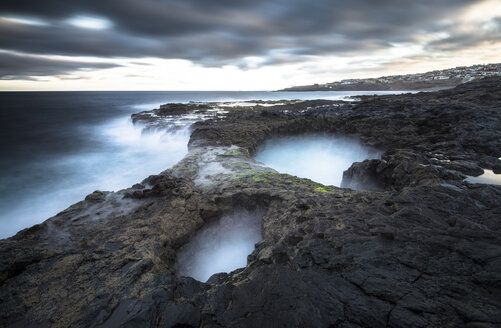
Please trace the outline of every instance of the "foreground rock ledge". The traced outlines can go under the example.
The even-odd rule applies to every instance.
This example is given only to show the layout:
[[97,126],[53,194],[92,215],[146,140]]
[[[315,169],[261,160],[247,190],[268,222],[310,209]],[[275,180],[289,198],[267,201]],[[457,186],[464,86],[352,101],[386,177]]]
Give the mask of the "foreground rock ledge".
[[[501,186],[469,184],[463,180],[468,175],[480,175],[483,169],[501,171],[501,80],[493,78],[465,84],[451,90],[411,95],[364,97],[353,103],[320,101],[294,102],[269,107],[229,108],[224,113],[194,125],[188,156],[174,167],[126,190],[114,193],[98,191],[47,221],[0,241],[0,326],[13,327],[438,327],[499,327],[501,323]],[[260,144],[269,136],[324,132],[358,136],[364,143],[385,150],[382,159],[355,163],[344,175],[344,185],[353,187],[370,182],[380,187],[380,191],[358,191],[333,187],[275,172],[251,159]],[[238,208],[265,210],[262,229],[264,239],[256,245],[246,267],[227,274],[216,274],[206,283],[176,275],[176,253],[204,224]],[[134,121],[158,127],[163,116],[212,111],[216,104],[166,105],[155,111],[134,115]]]

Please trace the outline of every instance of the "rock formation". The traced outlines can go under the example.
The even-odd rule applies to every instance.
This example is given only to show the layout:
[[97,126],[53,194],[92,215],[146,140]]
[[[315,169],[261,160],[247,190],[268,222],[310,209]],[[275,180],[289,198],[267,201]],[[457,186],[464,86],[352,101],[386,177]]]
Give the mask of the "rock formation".
[[[499,327],[501,323],[501,186],[474,184],[464,181],[467,175],[480,175],[485,168],[501,173],[501,78],[489,78],[433,93],[362,97],[355,102],[299,101],[272,106],[234,107],[217,112],[218,104],[163,105],[159,110],[135,114],[133,121],[160,129],[167,116],[195,112],[207,114],[207,119],[193,125],[188,155],[174,167],[120,192],[97,191],[50,219],[0,242],[0,327],[410,327]],[[334,187],[276,172],[253,160],[252,156],[267,138],[278,135],[293,135],[311,132],[357,136],[364,144],[384,150],[381,159],[355,163],[344,175],[343,185],[361,190]],[[176,274],[177,251],[206,224],[238,209],[265,211],[262,227],[263,238],[248,257],[247,266],[232,272],[213,275],[206,283]]]

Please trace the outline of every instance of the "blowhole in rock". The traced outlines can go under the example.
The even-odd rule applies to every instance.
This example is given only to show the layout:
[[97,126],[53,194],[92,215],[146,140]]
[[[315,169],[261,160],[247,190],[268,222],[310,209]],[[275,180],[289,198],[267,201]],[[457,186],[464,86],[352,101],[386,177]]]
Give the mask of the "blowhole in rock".
[[205,282],[214,274],[224,272],[230,272],[247,265],[247,257],[254,249],[255,244],[262,239],[261,228],[262,217],[264,216],[264,211],[260,210],[253,211],[241,210],[237,210],[231,214],[224,215],[218,220],[207,224],[191,239],[189,243],[183,246],[178,252],[177,273],[182,276],[189,276],[201,281]]
[[273,138],[267,141],[258,151],[255,159],[267,165],[281,173],[285,173],[312,180],[327,185],[341,186],[343,171],[347,170],[354,162],[359,162],[369,159],[380,158],[380,151],[364,146],[358,139],[322,134],[313,134],[298,136]]

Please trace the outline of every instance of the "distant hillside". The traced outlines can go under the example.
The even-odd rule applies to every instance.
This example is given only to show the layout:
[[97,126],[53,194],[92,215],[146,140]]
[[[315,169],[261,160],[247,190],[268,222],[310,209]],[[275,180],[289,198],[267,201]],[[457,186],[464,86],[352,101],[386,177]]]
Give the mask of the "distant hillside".
[[377,78],[357,79],[349,79],[330,83],[291,87],[278,91],[382,91],[386,90],[390,91],[399,90],[418,90],[453,87],[459,84],[483,77],[501,75],[501,63],[496,64],[476,65],[468,67],[459,67],[422,73],[402,75],[385,76]]

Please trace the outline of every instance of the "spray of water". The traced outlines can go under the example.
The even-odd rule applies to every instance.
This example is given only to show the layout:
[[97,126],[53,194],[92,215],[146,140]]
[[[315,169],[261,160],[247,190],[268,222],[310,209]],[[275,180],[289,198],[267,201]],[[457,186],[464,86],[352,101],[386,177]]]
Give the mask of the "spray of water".
[[[14,202],[2,200],[0,218],[1,225],[0,238],[6,238],[25,228],[41,222],[78,201],[95,190],[115,191],[129,187],[152,174],[156,174],[170,167],[179,161],[187,152],[187,145],[189,138],[189,125],[168,133],[164,130],[143,132],[142,127],[133,125],[129,118],[118,119],[97,127],[90,128],[82,127],[88,129],[89,138],[94,139],[100,146],[96,147],[95,151],[71,154],[44,162],[33,164],[29,170],[22,172],[26,179],[33,179],[41,172],[45,172],[45,184],[32,192],[26,192]],[[13,181],[2,181],[2,183],[11,184],[15,182],[18,177],[12,177]],[[10,178],[6,176],[3,180]]]
[[300,177],[307,178],[320,183],[328,185],[340,186],[342,179],[343,172],[351,166],[353,162],[358,162],[366,159],[379,158],[380,156],[379,152],[364,146],[358,140],[349,138],[324,135],[307,135],[303,136],[298,136],[269,139],[258,152],[256,159],[282,173],[286,173]]
[[223,272],[229,272],[241,267],[245,267],[247,263],[247,256],[253,251],[255,243],[262,239],[261,232],[261,223],[264,213],[261,211],[255,211],[251,212],[244,210],[237,210],[233,214],[223,216],[222,218],[203,227],[189,243],[181,248],[178,253],[178,261],[177,266],[179,275],[192,277],[200,281],[207,281],[212,274]]

